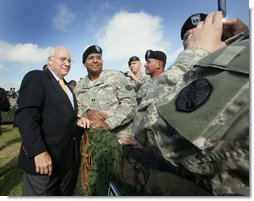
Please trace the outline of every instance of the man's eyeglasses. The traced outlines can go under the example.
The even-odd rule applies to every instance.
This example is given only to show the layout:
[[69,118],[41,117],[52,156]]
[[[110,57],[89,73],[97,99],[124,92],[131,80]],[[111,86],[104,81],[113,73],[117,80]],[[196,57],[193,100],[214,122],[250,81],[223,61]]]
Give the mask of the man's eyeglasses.
[[59,59],[62,63],[65,63],[67,61],[71,64],[73,61],[70,59],[65,58],[67,57],[61,57],[53,56],[49,56],[51,57]]

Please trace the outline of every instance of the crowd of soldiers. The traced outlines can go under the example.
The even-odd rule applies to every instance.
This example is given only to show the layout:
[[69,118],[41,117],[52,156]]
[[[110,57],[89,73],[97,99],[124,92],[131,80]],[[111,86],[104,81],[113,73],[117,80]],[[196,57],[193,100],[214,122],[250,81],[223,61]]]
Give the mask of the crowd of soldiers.
[[[52,171],[52,167],[62,168],[63,157],[51,141],[52,136],[46,137],[46,131],[51,123],[47,111],[53,114],[52,105],[62,112],[66,110],[59,118],[69,118],[68,122],[55,120],[60,130],[68,136],[65,126],[74,132],[72,124],[76,123],[79,127],[79,136],[73,137],[73,143],[60,136],[58,137],[71,147],[80,147],[80,160],[73,168],[72,179],[65,183],[66,188],[62,189],[60,195],[97,195],[104,196],[109,194],[130,196],[135,195],[145,196],[149,195],[188,196],[249,195],[249,31],[247,26],[237,18],[224,22],[222,12],[215,12],[207,15],[202,13],[195,14],[189,17],[183,25],[181,32],[184,48],[175,61],[169,68],[165,69],[167,57],[164,52],[157,50],[147,50],[145,56],[145,73],[141,72],[141,64],[139,56],[132,56],[128,62],[130,69],[127,73],[103,69],[103,50],[97,45],[92,45],[85,50],[82,57],[82,63],[88,74],[78,82],[74,89],[67,90],[58,84],[69,71],[71,60],[69,53],[65,48],[59,47],[54,49],[48,59],[48,68],[42,72],[37,71],[28,73],[24,79],[21,92],[26,95],[26,83],[31,80],[40,87],[40,91],[30,86],[38,95],[36,102],[21,97],[19,101],[21,107],[17,113],[16,118],[19,127],[26,131],[20,134],[26,137],[26,132],[33,131],[23,117],[33,112],[30,119],[36,126],[41,119],[35,118],[41,115],[42,140],[37,140],[38,145],[43,145],[40,151],[33,152],[34,157],[39,157],[48,164],[43,166],[40,160],[36,163],[26,156],[36,149],[23,137],[21,165],[24,169],[29,169],[25,176],[27,195],[34,195],[38,193],[46,195],[55,195],[55,191],[47,192],[34,188],[38,182],[32,182],[33,178],[42,181],[42,174],[50,178]],[[70,111],[56,103],[51,96],[44,98],[46,92],[52,94],[48,86],[50,82],[39,82],[38,79],[45,80],[55,78],[54,88],[61,97],[68,103]],[[60,148],[67,155],[67,149]],[[65,57],[60,57],[57,53],[62,53]],[[55,134],[49,129],[50,136]],[[78,119],[74,121],[76,111]],[[73,160],[68,154],[68,161]],[[55,160],[50,155],[54,156],[56,150]],[[44,145],[47,140],[51,142]],[[30,167],[26,167],[29,161]]]
[[[134,74],[129,72],[125,74],[131,81],[138,104],[134,113],[135,106],[131,89],[122,75],[117,72],[102,70],[100,78],[92,82],[90,78],[94,75],[92,68],[84,64],[88,71],[88,76],[77,84],[76,93],[79,105],[79,117],[87,117],[93,121],[94,126],[98,120],[105,122],[98,127],[106,129],[93,133],[88,130],[88,137],[90,141],[90,172],[88,172],[87,184],[85,194],[96,195],[106,195],[109,180],[122,195],[218,195],[249,195],[249,43],[248,28],[238,18],[224,24],[224,31],[222,27],[222,16],[219,12],[207,14],[199,13],[189,17],[184,24],[181,33],[185,50],[180,54],[175,62],[169,69],[165,71],[166,55],[160,51],[148,50],[145,55],[145,74],[150,75],[150,79],[140,82]],[[102,56],[102,49],[96,45],[88,48],[83,55],[83,64],[89,54]],[[141,60],[136,56],[132,56],[128,63],[131,68]],[[94,110],[98,113],[92,117],[88,114]],[[107,88],[115,86],[115,91]],[[87,165],[87,161],[83,163],[83,168]],[[139,73],[138,77],[145,78]],[[231,29],[226,29],[227,24]],[[120,99],[115,98],[120,94]],[[208,38],[213,42],[207,42]],[[151,64],[156,60],[157,64]],[[113,93],[111,97],[109,90]]]

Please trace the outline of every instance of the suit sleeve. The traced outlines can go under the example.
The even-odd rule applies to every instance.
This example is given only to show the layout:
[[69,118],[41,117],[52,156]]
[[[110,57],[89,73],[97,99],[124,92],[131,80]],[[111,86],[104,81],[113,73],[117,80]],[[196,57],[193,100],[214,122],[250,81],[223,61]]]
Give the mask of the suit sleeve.
[[105,120],[105,122],[109,125],[111,129],[113,129],[119,126],[125,125],[127,123],[131,121],[134,116],[137,105],[137,103],[135,97],[135,93],[130,83],[127,78],[123,75],[120,75],[117,83],[116,84],[116,94],[119,101],[119,105],[118,108],[114,111],[114,115],[113,115]]
[[22,81],[21,86],[19,91],[18,106],[18,110],[15,115],[15,122],[19,129],[22,139],[22,148],[26,155],[31,158],[37,155],[42,152],[47,150],[44,142],[41,135],[42,131],[40,125],[40,111],[44,108],[42,108],[44,96],[44,92],[42,82],[39,73],[36,73],[36,70],[27,74]]

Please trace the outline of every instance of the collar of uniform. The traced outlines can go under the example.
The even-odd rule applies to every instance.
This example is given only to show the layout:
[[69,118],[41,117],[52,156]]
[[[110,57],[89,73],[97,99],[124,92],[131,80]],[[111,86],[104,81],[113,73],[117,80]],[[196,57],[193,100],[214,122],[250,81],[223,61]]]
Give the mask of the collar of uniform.
[[84,83],[84,87],[87,88],[91,88],[97,85],[100,85],[105,82],[104,81],[105,74],[103,70],[102,71],[98,79],[94,80],[90,80],[88,74],[85,78]]

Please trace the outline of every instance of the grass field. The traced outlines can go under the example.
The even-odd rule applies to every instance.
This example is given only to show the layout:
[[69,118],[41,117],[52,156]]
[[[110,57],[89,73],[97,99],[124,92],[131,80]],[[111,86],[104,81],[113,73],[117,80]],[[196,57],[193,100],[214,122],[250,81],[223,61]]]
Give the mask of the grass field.
[[18,128],[13,128],[12,124],[8,124],[10,125],[2,125],[2,134],[0,137],[0,196],[20,196],[22,192],[22,170],[19,168],[17,166],[18,155],[20,147],[21,138],[19,133]]

